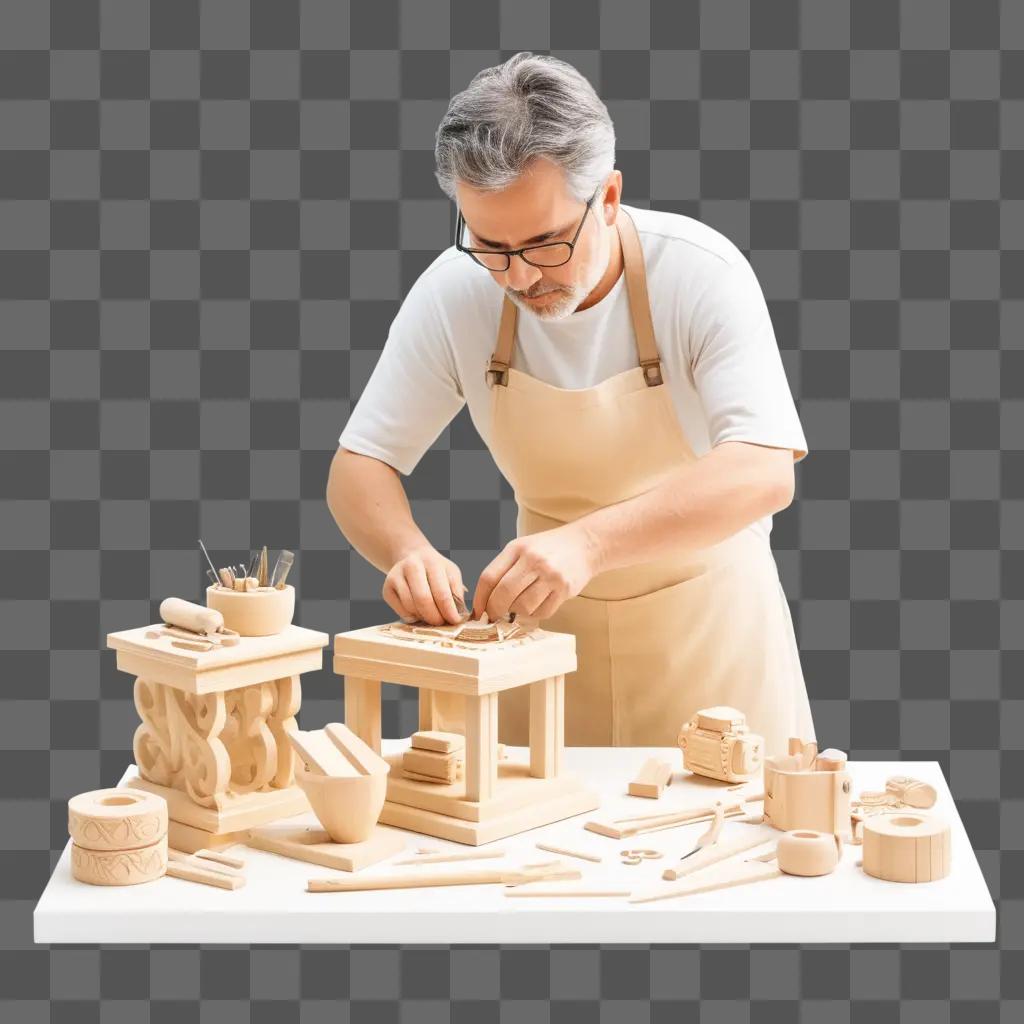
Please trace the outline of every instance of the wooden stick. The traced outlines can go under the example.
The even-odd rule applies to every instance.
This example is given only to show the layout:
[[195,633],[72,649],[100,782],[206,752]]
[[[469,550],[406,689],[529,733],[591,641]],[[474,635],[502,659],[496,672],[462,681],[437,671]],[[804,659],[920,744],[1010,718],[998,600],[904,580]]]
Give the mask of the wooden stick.
[[234,856],[216,850],[204,849],[196,850],[194,856],[221,864],[222,865],[240,870],[244,869],[246,861],[242,858]]
[[419,855],[414,858],[393,862],[393,866],[415,865],[433,863],[442,863],[482,859],[500,858],[505,856],[505,851],[500,849],[491,851],[482,851],[474,850],[469,852],[450,854]]
[[[673,827],[713,819],[715,810],[713,806],[692,808],[673,813],[651,820],[647,824],[641,823],[623,828],[596,821],[586,822],[584,829],[613,838],[620,839],[650,831],[658,830],[663,827]],[[724,813],[726,817],[745,814],[745,802],[764,798],[762,793],[725,806]]]
[[443,874],[405,874],[396,876],[310,879],[307,884],[307,892],[340,892],[464,885],[491,884],[518,885],[536,881],[555,880],[576,880],[582,878],[582,873],[576,869],[559,869],[555,864],[544,869],[516,870],[465,871]]
[[245,883],[244,877],[212,870],[197,866],[191,862],[169,859],[166,872],[168,876],[230,890],[241,888]]
[[507,897],[534,897],[538,898],[551,897],[627,897],[631,895],[631,890],[575,890],[571,889],[542,891],[535,889],[520,889],[507,889],[504,894]]
[[234,877],[243,875],[242,869],[226,864],[214,858],[202,856],[200,850],[192,854],[169,847],[168,852],[168,860],[188,864],[200,869]]
[[752,861],[736,865],[736,870],[728,875],[715,878],[703,883],[691,884],[685,887],[651,895],[630,897],[629,903],[646,903],[724,889],[782,876],[781,870],[768,864]]
[[591,862],[598,863],[602,861],[601,857],[587,853],[575,851],[565,848],[543,843],[536,843],[536,848],[543,851],[576,858]]

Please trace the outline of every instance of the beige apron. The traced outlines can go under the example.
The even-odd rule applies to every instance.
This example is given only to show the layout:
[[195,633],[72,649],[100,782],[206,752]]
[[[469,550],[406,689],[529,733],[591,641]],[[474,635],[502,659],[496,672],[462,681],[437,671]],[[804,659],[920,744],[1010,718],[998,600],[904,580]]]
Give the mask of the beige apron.
[[[747,527],[718,544],[600,573],[540,625],[547,630],[573,633],[577,639],[578,671],[566,676],[565,718],[566,744],[590,746],[673,746],[680,727],[700,708],[725,704],[743,710],[751,729],[765,737],[767,754],[785,754],[789,736],[816,739],[789,609],[768,539]],[[650,312],[642,248],[633,221],[621,206],[617,222],[639,365],[588,388],[563,390],[510,366],[518,308],[505,296],[496,348],[486,375],[493,397],[490,451],[513,490],[518,504],[517,536],[552,528],[647,491],[696,458],[679,423],[668,386],[663,381]],[[516,745],[527,744],[528,688],[501,692],[499,700],[499,740]],[[445,701],[437,727],[459,728],[454,706]]]

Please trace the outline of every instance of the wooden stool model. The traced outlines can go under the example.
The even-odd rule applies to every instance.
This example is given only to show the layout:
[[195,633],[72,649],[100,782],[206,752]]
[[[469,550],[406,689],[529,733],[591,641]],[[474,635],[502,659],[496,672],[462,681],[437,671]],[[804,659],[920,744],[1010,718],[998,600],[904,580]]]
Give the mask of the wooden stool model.
[[[474,847],[597,808],[601,800],[576,777],[563,772],[564,718],[564,676],[576,669],[575,635],[537,630],[494,638],[479,630],[480,639],[447,639],[428,629],[419,630],[395,623],[335,634],[334,671],[344,676],[345,724],[377,752],[381,751],[381,681],[419,687],[419,730],[435,730],[432,696],[437,691],[462,694],[465,700],[465,758],[463,776],[446,785],[404,777],[401,752],[386,758],[392,766],[380,822]],[[529,764],[497,757],[499,691],[529,685]]]
[[167,638],[147,639],[148,626],[107,634],[107,646],[117,651],[117,668],[136,676],[133,699],[142,721],[135,732],[133,748],[139,775],[126,784],[159,795],[167,801],[169,817],[168,842],[172,848],[192,852],[202,848],[215,849],[243,840],[249,828],[310,810],[307,799],[294,780],[295,757],[285,732],[296,728],[295,718],[301,703],[300,673],[322,668],[322,651],[330,636],[292,624],[277,635],[241,638],[237,645],[199,652],[172,647]]

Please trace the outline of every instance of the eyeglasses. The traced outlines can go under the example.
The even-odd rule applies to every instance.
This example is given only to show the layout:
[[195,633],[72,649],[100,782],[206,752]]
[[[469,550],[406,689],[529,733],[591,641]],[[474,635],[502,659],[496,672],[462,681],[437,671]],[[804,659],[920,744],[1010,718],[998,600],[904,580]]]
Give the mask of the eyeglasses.
[[467,248],[460,243],[465,223],[460,210],[456,221],[454,246],[460,251],[466,253],[478,263],[490,271],[503,272],[509,269],[512,256],[519,255],[526,263],[539,267],[555,267],[566,263],[571,259],[577,239],[585,223],[587,214],[601,187],[599,184],[586,204],[584,214],[571,241],[561,241],[525,247],[520,249],[503,251]]

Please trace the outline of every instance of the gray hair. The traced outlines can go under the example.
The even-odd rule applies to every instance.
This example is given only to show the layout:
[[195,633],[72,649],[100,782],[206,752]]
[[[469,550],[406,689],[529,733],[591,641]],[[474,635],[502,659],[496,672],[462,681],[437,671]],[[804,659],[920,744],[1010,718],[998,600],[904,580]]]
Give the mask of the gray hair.
[[580,202],[588,200],[596,185],[614,169],[615,132],[608,110],[587,79],[573,65],[554,57],[521,50],[502,64],[480,70],[465,89],[453,97],[435,135],[435,176],[443,192],[454,201],[457,181],[479,191],[500,191],[514,183],[534,157],[546,157],[563,169],[570,194]]

